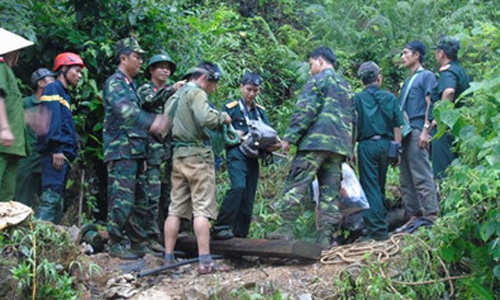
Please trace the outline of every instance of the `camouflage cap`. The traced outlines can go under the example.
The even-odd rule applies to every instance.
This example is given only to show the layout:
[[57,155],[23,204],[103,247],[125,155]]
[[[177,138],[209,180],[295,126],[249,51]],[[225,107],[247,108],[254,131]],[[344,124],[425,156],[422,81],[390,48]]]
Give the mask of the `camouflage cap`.
[[445,35],[439,39],[438,43],[435,48],[436,49],[440,49],[444,51],[447,54],[457,55],[459,50],[460,50],[460,42],[457,38],[450,36]]
[[380,69],[376,63],[372,61],[367,61],[369,62],[364,62],[360,67],[358,71],[358,75],[363,82],[366,83],[370,83],[375,81],[380,73]]
[[140,54],[145,54],[146,52],[139,45],[139,44],[135,38],[131,37],[127,38],[125,38],[117,42],[115,46],[115,50],[117,55],[118,55],[125,51],[131,51],[136,52]]

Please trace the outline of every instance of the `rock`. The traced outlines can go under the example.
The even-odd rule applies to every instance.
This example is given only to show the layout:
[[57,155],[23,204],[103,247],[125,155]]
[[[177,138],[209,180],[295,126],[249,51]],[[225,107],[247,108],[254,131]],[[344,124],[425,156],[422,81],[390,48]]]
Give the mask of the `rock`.
[[308,294],[304,294],[300,295],[298,299],[301,300],[312,300],[312,295],[307,293]]
[[116,265],[113,270],[120,270],[124,273],[126,273],[139,272],[144,270],[148,268],[147,267],[144,259],[140,258],[142,259],[139,259],[124,263]]
[[17,282],[12,276],[11,266],[17,263],[14,259],[11,264],[6,258],[2,257],[2,264],[0,264],[0,299],[8,299],[13,300],[22,299],[21,296],[16,297]]
[[130,274],[125,274],[108,280],[104,294],[104,299],[116,299],[116,297],[121,297],[127,299],[133,296],[139,292],[141,286],[136,280],[134,276]]
[[389,226],[389,231],[391,231],[399,227],[404,224],[407,220],[407,218],[405,218],[405,210],[402,208],[397,208],[387,212],[386,218],[388,226]]
[[152,289],[149,290],[141,292],[130,299],[133,300],[150,300],[155,299],[168,300],[172,300],[172,297],[171,297],[164,292],[158,290]]
[[195,286],[185,292],[182,298],[182,300],[209,300],[210,296],[210,293],[207,287],[196,284],[195,285]]
[[65,228],[69,234],[72,243],[75,244],[79,234],[80,230],[77,226],[73,225],[70,227]]

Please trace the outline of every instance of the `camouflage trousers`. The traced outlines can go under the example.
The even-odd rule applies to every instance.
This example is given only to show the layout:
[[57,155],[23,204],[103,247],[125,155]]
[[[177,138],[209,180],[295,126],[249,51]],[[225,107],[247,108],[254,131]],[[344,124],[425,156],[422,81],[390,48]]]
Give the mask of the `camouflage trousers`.
[[158,221],[157,219],[159,211],[159,206],[161,191],[161,178],[160,165],[152,164],[147,164],[146,176],[147,180],[146,191],[143,193],[147,195],[147,199],[148,211],[153,216],[145,222],[145,229],[147,233],[147,237],[148,236],[158,240],[160,233]]
[[307,205],[303,201],[304,197],[316,176],[318,178],[320,193],[318,209],[318,230],[333,230],[333,226],[340,223],[341,217],[336,201],[340,193],[341,169],[341,165],[345,157],[331,152],[321,151],[298,151],[292,162],[290,171],[286,180],[285,185],[281,214],[285,222],[292,225],[294,221]]
[[160,231],[163,231],[163,225],[168,215],[168,208],[171,202],[170,196],[171,190],[171,182],[172,164],[172,160],[168,159],[162,164],[161,169],[161,189],[159,202],[158,215],[158,222],[160,227]]
[[150,211],[151,207],[150,200],[146,193],[147,189],[146,162],[142,159],[121,159],[107,162],[108,180],[108,222],[107,229],[110,239],[111,244],[117,243],[129,239],[133,243],[138,243],[146,239],[149,233],[148,228],[150,224],[151,220],[155,220],[156,216]]

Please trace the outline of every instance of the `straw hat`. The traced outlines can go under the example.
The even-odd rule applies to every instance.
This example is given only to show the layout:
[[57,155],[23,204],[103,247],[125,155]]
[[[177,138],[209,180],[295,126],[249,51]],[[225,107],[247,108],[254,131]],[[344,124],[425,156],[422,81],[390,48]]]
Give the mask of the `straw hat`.
[[21,49],[30,46],[34,45],[34,43],[18,35],[6,30],[2,28],[0,28],[0,55],[1,55]]

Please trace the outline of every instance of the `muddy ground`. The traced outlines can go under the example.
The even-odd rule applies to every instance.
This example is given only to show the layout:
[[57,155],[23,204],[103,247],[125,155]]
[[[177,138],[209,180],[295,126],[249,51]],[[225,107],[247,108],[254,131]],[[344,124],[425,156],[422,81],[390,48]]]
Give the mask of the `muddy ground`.
[[[346,266],[342,265],[327,265],[312,261],[307,262],[287,259],[266,259],[254,257],[245,257],[217,260],[218,263],[231,267],[231,271],[199,276],[196,263],[182,266],[172,271],[165,271],[160,274],[138,278],[137,275],[147,269],[153,269],[162,266],[162,259],[147,254],[142,260],[129,261],[112,258],[104,252],[96,255],[79,257],[86,264],[94,263],[102,268],[100,275],[95,274],[91,276],[86,275],[79,279],[83,290],[83,299],[129,299],[134,300],[157,299],[167,300],[202,299],[252,299],[251,295],[259,294],[268,299],[336,299],[333,284],[334,280]],[[272,298],[280,293],[282,298]]]

